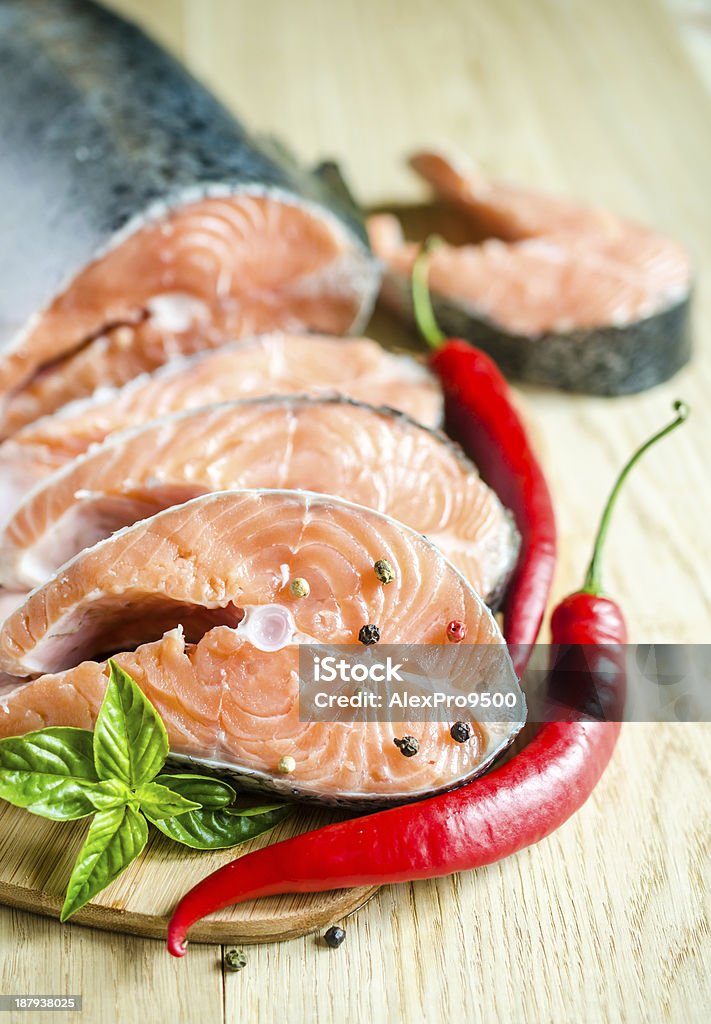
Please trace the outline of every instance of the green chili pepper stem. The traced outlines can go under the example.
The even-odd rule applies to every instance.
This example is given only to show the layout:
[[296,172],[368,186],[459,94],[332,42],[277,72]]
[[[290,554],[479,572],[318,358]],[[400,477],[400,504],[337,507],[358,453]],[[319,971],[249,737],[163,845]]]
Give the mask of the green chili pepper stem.
[[427,344],[434,350],[440,348],[446,340],[446,336],[439,327],[436,320],[427,281],[429,257],[433,248],[440,244],[442,240],[436,236],[432,236],[424,244],[413,265],[411,280],[411,287],[414,317],[417,326]]
[[601,557],[613,510],[622,487],[631,470],[644,454],[662,438],[673,431],[687,419],[690,412],[689,406],[683,401],[677,400],[672,404],[676,415],[675,419],[653,434],[636,450],[624,465],[617,478],[608,499],[601,518],[594,544],[592,556],[586,574],[582,592],[597,595],[601,594]]

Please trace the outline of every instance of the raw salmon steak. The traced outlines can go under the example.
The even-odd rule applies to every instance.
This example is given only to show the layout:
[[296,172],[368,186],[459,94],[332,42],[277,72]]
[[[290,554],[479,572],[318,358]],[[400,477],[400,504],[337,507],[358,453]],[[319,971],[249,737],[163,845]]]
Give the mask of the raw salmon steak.
[[335,189],[318,173],[304,173],[280,147],[253,139],[225,108],[176,62],[135,27],[89,0],[4,0],[0,7],[0,64],[3,70],[3,102],[0,106],[0,236],[0,435],[5,437],[36,416],[108,382],[119,385],[175,356],[280,327],[340,334],[356,329],[369,314],[379,277],[357,209],[342,187]]
[[[172,753],[229,770],[290,795],[334,801],[401,801],[458,785],[485,769],[522,726],[522,711],[494,722],[473,721],[469,742],[455,743],[447,721],[300,721],[298,653],[303,642],[331,645],[356,644],[364,624],[378,625],[382,643],[430,645],[433,652],[444,649],[447,623],[454,618],[466,624],[466,638],[457,650],[475,655],[488,650],[498,667],[487,685],[520,695],[506,647],[491,612],[467,581],[428,539],[383,514],[332,497],[305,492],[245,490],[207,495],[164,511],[101,542],[71,560],[0,627],[0,669],[8,673],[0,706],[0,736],[16,735],[49,725],[92,727],[108,680],[102,657],[117,650],[117,662],[132,675],[166,721]],[[480,684],[465,656],[450,684],[465,694]],[[376,576],[373,564],[384,557],[391,563],[394,579],[385,586]],[[420,746],[416,756],[405,757],[393,740],[414,735]],[[289,583],[298,577],[309,582],[308,596],[294,597]],[[295,759],[294,771],[280,776],[279,766],[285,756]]]
[[458,447],[441,434],[425,428],[402,414],[341,398],[317,399],[292,397],[230,402],[173,415],[113,436],[50,476],[30,492],[0,535],[0,584],[9,589],[28,590],[39,584],[83,548],[162,509],[212,491],[251,488],[294,488],[333,494],[383,512],[427,535],[490,603],[500,595],[517,559],[518,537],[512,518]]
[[312,393],[339,393],[377,405],[385,405],[402,410],[429,427],[439,426],[442,414],[441,389],[431,374],[412,357],[390,353],[375,342],[365,338],[345,339],[315,335],[305,336],[274,333],[189,357],[180,357],[151,374],[142,375],[120,389],[103,387],[90,398],[70,403],[55,414],[34,421],[0,445],[0,522],[7,519],[26,492],[37,482],[112,433],[174,412],[232,399],[265,394]]
[[[517,378],[590,393],[615,394],[643,390],[668,378],[690,359],[689,311],[691,288],[691,268],[688,253],[675,241],[604,211],[506,183],[487,179],[460,161],[452,161],[438,153],[424,152],[412,157],[412,165],[445,200],[455,206],[470,227],[473,244],[439,246],[433,250],[428,273],[438,322],[448,334],[465,337],[492,355],[507,373]],[[370,242],[387,269],[382,298],[404,315],[411,316],[409,279],[420,244],[406,241],[396,217],[382,213],[369,219]]]

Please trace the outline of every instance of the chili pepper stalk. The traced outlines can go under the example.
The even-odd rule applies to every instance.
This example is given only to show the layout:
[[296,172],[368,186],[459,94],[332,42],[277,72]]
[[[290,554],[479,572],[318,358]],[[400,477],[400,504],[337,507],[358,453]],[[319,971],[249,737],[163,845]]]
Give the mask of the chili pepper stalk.
[[[586,615],[597,623],[595,631],[597,637],[623,637],[622,643],[626,642],[626,629],[620,608],[603,592],[601,570],[603,553],[613,513],[623,486],[631,471],[647,451],[682,424],[688,417],[690,410],[685,402],[678,400],[672,404],[676,417],[652,435],[635,450],[619,472],[603,510],[594,542],[591,556],[582,587],[562,600],[554,612],[551,621],[554,642],[583,644],[590,643],[589,632],[584,623]],[[568,637],[567,641],[555,640],[562,635]]]
[[437,236],[430,236],[425,242],[413,265],[411,280],[411,287],[414,318],[421,335],[430,348],[435,351],[443,347],[447,341],[447,337],[442,331],[437,323],[428,286],[428,272],[431,253],[443,241]]
[[678,400],[673,403],[673,409],[676,414],[675,418],[657,431],[638,447],[622,468],[614,484],[602,514],[593,546],[593,551],[582,589],[583,594],[602,595],[601,572],[602,555],[613,512],[624,484],[631,471],[648,450],[655,446],[660,440],[679,427],[688,417],[690,410],[688,405],[683,400]]

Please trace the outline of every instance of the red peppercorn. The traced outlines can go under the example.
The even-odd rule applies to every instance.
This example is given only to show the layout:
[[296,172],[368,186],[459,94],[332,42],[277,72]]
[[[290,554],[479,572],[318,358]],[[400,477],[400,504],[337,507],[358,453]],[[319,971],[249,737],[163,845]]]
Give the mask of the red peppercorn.
[[464,623],[458,620],[453,620],[448,623],[446,630],[447,639],[453,643],[460,643],[466,638],[466,627]]

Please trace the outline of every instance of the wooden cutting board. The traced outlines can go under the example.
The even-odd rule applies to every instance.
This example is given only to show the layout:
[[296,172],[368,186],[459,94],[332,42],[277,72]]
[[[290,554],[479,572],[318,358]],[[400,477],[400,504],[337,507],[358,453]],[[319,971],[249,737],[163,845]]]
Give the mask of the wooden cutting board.
[[[180,897],[201,878],[237,855],[339,819],[337,813],[299,808],[294,815],[272,831],[233,850],[199,852],[174,843],[152,828],[147,849],[121,876],[71,919],[72,923],[163,939],[171,912]],[[87,821],[55,823],[0,802],[0,903],[58,918],[72,866],[88,828]],[[193,927],[189,939],[196,942],[249,944],[289,939],[326,928],[360,907],[377,891],[375,887],[319,893],[271,897],[228,908]]]

